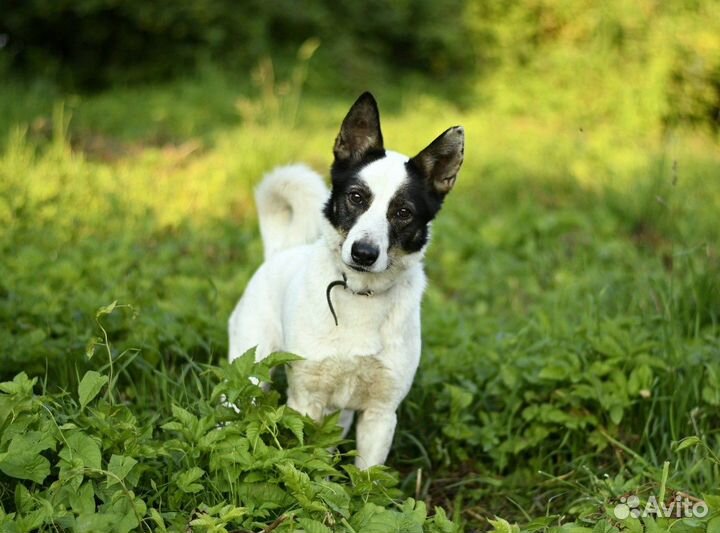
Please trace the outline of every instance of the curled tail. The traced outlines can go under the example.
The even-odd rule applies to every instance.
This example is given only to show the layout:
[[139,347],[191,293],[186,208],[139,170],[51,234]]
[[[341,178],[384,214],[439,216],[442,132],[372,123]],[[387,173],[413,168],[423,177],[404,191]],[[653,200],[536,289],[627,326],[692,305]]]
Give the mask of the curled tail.
[[292,165],[277,168],[265,176],[256,190],[255,195],[259,218],[260,229],[264,247],[265,259],[286,248],[315,241],[321,235],[322,207],[330,194],[320,175],[304,165]]

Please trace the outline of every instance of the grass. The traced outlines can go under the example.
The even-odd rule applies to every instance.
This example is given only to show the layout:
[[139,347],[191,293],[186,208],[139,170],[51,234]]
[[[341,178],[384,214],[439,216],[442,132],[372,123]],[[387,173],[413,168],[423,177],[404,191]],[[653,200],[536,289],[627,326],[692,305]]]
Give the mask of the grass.
[[[637,127],[581,112],[535,118],[511,105],[458,107],[418,90],[378,95],[387,145],[413,154],[447,126],[463,123],[468,135],[465,167],[434,228],[427,264],[430,283],[423,306],[423,359],[412,391],[402,406],[389,467],[363,476],[348,467],[352,441],[343,445],[341,457],[324,452],[338,437],[331,423],[319,428],[282,408],[279,395],[264,395],[247,384],[246,375],[267,371],[244,364],[224,367],[226,318],[262,256],[251,189],[272,166],[302,159],[323,173],[330,163],[332,139],[353,95],[299,97],[299,84],[282,96],[273,86],[258,92],[212,72],[202,77],[146,88],[118,89],[87,97],[10,83],[2,88],[4,142],[0,159],[0,374],[4,381],[26,373],[0,389],[0,518],[4,530],[192,530],[421,531],[483,530],[512,531],[717,531],[720,509],[720,293],[718,153],[716,142],[684,131],[638,133]],[[629,494],[646,500],[663,493],[668,501],[678,494],[707,501],[711,511],[703,520],[617,519],[612,510]],[[217,404],[219,393],[240,394],[244,414],[235,417]],[[21,446],[46,460],[38,465],[18,451]],[[223,432],[214,429],[223,421],[235,429]],[[49,437],[30,445],[22,437]]]

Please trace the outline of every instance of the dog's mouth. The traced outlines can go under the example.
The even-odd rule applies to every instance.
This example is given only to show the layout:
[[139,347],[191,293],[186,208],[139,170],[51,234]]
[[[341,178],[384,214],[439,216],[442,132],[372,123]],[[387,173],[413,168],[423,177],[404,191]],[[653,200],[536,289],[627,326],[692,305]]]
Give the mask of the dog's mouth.
[[374,270],[372,266],[368,267],[349,262],[343,261],[343,264],[348,267],[352,270],[356,272],[370,274],[379,274],[390,271],[394,265],[394,261],[389,260],[385,268],[381,270]]
[[346,266],[348,266],[352,269],[358,272],[362,272],[367,273],[371,271],[368,268],[353,264],[349,264]]

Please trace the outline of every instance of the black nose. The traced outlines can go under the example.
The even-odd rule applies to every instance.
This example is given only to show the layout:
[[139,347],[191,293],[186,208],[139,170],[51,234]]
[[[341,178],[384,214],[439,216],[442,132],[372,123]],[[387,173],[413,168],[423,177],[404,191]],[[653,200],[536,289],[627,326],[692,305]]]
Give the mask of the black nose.
[[351,250],[352,259],[360,266],[369,267],[376,261],[379,255],[379,248],[370,242],[360,240],[353,243]]

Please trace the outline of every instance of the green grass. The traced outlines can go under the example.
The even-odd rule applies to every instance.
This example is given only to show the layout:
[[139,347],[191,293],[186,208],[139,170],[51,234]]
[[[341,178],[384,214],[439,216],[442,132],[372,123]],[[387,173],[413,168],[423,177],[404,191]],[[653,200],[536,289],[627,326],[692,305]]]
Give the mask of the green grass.
[[[352,440],[334,457],[324,449],[338,438],[331,424],[319,428],[281,407],[281,398],[246,385],[250,365],[218,366],[226,355],[226,318],[262,257],[251,189],[272,166],[301,159],[325,174],[338,124],[354,95],[300,95],[298,85],[283,97],[272,86],[259,93],[212,72],[204,77],[144,88],[118,89],[88,97],[10,83],[1,89],[3,141],[0,166],[0,378],[10,380],[21,372],[38,379],[32,386],[22,377],[0,387],[0,519],[3,531],[58,530],[167,530],[252,531],[274,526],[276,531],[391,531],[514,530],[513,522],[526,531],[642,531],[638,520],[617,520],[611,510],[626,495],[706,498],[712,512],[704,520],[644,520],[645,531],[717,531],[720,511],[720,357],[719,158],[716,142],[685,132],[660,132],[581,110],[525,113],[514,104],[522,87],[501,102],[460,108],[417,90],[379,94],[386,144],[405,153],[415,153],[448,125],[463,123],[468,135],[465,166],[435,225],[426,264],[430,282],[423,306],[423,358],[414,386],[399,412],[399,427],[387,468],[363,476],[349,468]],[[221,392],[241,394],[243,413],[234,417],[216,401]]]

